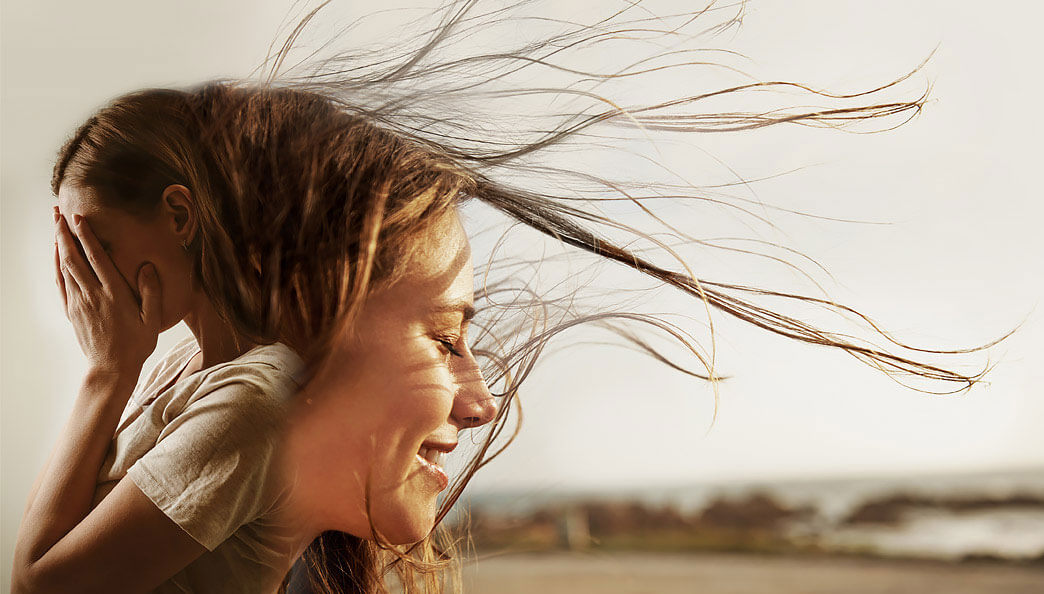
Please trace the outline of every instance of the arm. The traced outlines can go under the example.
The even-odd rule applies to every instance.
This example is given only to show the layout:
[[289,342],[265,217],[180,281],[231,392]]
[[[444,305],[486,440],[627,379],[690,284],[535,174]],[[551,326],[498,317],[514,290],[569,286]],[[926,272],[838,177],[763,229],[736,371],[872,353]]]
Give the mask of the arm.
[[120,592],[148,592],[186,566],[206,550],[168,517],[128,479],[124,478],[102,502],[39,558],[25,564],[17,551],[12,580],[12,591],[16,593],[43,592],[112,592],[116,583]]
[[57,243],[58,283],[66,311],[89,362],[89,371],[78,394],[72,416],[30,498],[17,539],[12,577],[15,591],[86,591],[110,589],[115,574],[130,591],[154,587],[205,550],[169,519],[128,480],[124,479],[96,509],[90,510],[98,473],[124,406],[130,396],[144,360],[154,348],[158,332],[159,286],[154,272],[140,271],[138,281],[142,297],[140,309],[132,292],[81,218],[75,226],[85,254],[81,255],[65,218],[58,217]]
[[[40,472],[34,482],[30,490],[23,515],[23,522],[30,508],[42,483],[47,475],[47,472],[55,458],[58,444],[52,450],[49,454]],[[55,282],[61,294],[63,306],[63,311],[66,307],[66,297],[61,270],[60,255],[57,240],[57,233],[56,231],[54,250],[54,260]],[[57,224],[59,215],[55,207],[55,223]],[[21,524],[19,530],[22,530]]]

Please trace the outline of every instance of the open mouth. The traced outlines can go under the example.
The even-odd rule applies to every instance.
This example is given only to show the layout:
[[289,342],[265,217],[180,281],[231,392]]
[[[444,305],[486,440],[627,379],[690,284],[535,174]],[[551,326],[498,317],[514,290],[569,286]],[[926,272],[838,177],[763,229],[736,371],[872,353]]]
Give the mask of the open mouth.
[[428,475],[435,479],[439,486],[440,491],[444,489],[448,486],[449,479],[443,467],[443,462],[446,456],[446,452],[430,447],[422,445],[417,454],[416,457]]
[[441,467],[446,456],[445,452],[429,447],[422,445],[417,455],[420,458],[425,462],[429,464]]

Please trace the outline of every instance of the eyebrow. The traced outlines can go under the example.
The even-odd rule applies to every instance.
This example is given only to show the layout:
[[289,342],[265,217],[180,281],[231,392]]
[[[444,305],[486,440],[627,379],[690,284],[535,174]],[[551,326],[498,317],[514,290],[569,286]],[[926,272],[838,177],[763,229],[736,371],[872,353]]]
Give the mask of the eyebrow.
[[467,322],[473,319],[476,314],[476,309],[470,301],[461,300],[451,302],[439,303],[432,309],[433,313],[461,313],[463,316],[463,321]]

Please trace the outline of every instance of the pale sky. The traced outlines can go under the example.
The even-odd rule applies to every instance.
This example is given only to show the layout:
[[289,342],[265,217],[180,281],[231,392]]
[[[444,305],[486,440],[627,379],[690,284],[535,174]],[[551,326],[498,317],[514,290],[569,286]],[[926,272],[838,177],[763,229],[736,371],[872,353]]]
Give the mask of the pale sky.
[[[723,321],[719,329],[720,371],[733,377],[721,385],[716,423],[707,431],[714,406],[710,388],[621,351],[579,346],[546,361],[523,395],[527,413],[522,434],[505,455],[475,478],[474,490],[571,488],[834,475],[917,473],[1044,466],[1044,325],[1038,307],[1044,288],[1039,260],[1044,252],[1044,203],[1038,186],[1044,129],[1037,104],[1044,91],[1037,61],[1044,51],[1038,28],[1044,8],[1032,2],[1000,11],[972,2],[802,0],[784,3],[754,0],[742,29],[720,41],[745,53],[756,73],[843,90],[872,86],[914,67],[938,46],[921,79],[932,84],[932,98],[919,118],[895,132],[873,136],[790,129],[700,142],[701,148],[749,178],[807,166],[802,171],[755,186],[758,200],[842,218],[891,222],[886,226],[786,219],[785,235],[770,237],[816,257],[838,281],[826,287],[836,299],[860,307],[912,342],[960,347],[984,342],[1025,320],[1019,331],[993,353],[989,383],[959,397],[933,397],[909,391],[842,354],[805,347]],[[84,364],[70,327],[60,314],[51,271],[50,167],[56,150],[77,125],[108,98],[145,86],[190,84],[217,77],[246,75],[262,58],[287,10],[283,2],[244,0],[213,2],[6,2],[2,13],[2,361],[3,573],[9,572],[11,548],[25,495],[69,411]],[[483,221],[479,213],[468,223],[477,229]]]

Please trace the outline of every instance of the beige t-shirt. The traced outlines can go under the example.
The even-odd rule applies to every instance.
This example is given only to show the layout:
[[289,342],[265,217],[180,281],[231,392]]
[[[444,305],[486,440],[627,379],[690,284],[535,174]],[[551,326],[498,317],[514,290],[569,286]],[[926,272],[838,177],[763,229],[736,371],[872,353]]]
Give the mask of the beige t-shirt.
[[279,430],[285,419],[285,404],[299,387],[302,361],[291,349],[279,343],[257,347],[234,360],[196,372],[171,383],[200,349],[192,338],[177,344],[138,385],[129,402],[100,473],[94,497],[95,506],[127,475],[156,506],[208,550],[154,592],[229,592],[258,593],[278,585],[289,566],[288,552],[290,543],[276,521],[286,492],[273,467]]

